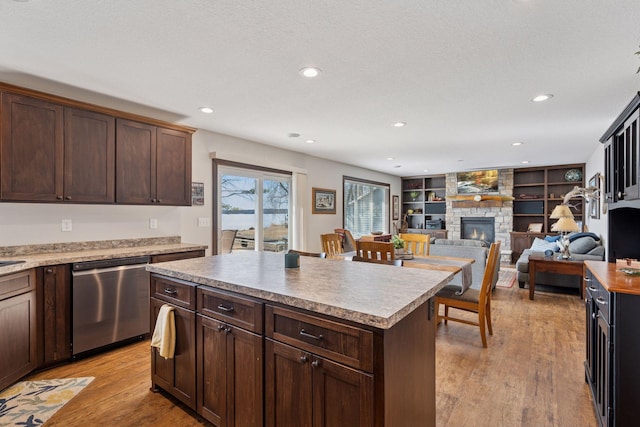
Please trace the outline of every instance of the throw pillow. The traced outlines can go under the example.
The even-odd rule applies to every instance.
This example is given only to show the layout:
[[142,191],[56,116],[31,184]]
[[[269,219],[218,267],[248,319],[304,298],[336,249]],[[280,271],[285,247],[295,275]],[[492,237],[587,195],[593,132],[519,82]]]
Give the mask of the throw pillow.
[[584,236],[572,241],[569,245],[569,249],[571,253],[581,254],[585,254],[597,246],[598,244],[591,236]]
[[551,250],[555,252],[557,252],[559,249],[556,243],[554,242],[549,242],[543,239],[537,238],[535,238],[533,243],[530,249],[532,251],[539,252],[543,252],[543,253],[547,250]]
[[597,241],[601,238],[597,235],[591,232],[578,232],[576,233],[570,233],[568,237],[570,242],[574,242],[573,241],[586,236],[590,237]]
[[559,235],[551,236],[547,235],[544,239],[545,241],[550,242],[556,242],[562,237]]

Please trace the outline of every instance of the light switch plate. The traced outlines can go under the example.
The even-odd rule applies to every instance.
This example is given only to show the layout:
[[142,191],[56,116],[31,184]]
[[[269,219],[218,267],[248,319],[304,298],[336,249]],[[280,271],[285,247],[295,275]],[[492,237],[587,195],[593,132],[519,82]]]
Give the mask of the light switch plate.
[[61,231],[66,232],[71,232],[72,230],[72,220],[70,219],[63,219],[61,222]]
[[149,223],[149,228],[152,229],[157,229],[158,227],[158,220],[155,218],[150,218]]
[[210,227],[210,219],[207,217],[202,217],[198,218],[198,227]]

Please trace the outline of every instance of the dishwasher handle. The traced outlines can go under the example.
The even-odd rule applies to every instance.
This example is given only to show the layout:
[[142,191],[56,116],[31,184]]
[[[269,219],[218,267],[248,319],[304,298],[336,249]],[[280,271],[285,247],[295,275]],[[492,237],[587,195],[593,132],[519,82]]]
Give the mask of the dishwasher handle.
[[150,262],[150,256],[137,256],[135,257],[119,258],[109,259],[105,259],[74,263],[72,268],[73,272],[78,271],[100,269],[108,268],[113,267],[140,264],[146,264]]
[[106,268],[95,268],[90,270],[72,271],[72,276],[75,277],[90,275],[93,275],[99,273],[103,273],[120,271],[138,269],[145,269],[147,264],[136,264],[132,265],[117,266]]

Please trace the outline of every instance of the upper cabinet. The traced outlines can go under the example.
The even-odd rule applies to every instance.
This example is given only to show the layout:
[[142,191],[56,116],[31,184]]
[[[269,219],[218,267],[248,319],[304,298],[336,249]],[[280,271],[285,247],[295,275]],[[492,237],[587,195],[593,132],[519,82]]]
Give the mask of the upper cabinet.
[[124,119],[117,119],[117,148],[116,175],[117,203],[175,205],[189,205],[191,198],[191,134]]
[[[604,167],[605,173],[604,201],[610,204],[611,208],[617,207],[618,202],[632,201],[640,198],[640,91],[599,140],[605,144],[605,163]],[[625,203],[620,203],[621,207]]]
[[112,204],[191,205],[191,135],[194,129],[150,119],[0,83],[0,200],[14,202],[43,202]]

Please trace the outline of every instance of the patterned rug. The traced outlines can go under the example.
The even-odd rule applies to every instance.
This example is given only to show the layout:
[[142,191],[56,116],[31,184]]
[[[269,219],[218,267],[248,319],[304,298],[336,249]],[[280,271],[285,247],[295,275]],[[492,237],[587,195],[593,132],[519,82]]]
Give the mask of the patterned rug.
[[76,378],[29,381],[20,382],[0,392],[0,426],[40,426],[44,423],[75,396],[95,378],[93,376]]
[[499,275],[498,280],[496,284],[497,287],[511,288],[515,282],[517,277],[517,270],[513,268],[505,267],[500,266]]

